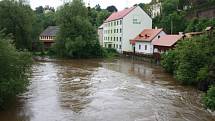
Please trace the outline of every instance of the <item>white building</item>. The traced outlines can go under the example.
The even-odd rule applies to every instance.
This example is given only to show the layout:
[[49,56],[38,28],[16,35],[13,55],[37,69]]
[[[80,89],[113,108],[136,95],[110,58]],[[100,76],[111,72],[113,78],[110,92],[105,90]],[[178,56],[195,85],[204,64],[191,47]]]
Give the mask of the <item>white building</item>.
[[148,29],[152,28],[152,19],[138,6],[133,6],[135,7],[128,8],[118,12],[116,12],[111,15],[105,20],[103,28],[103,47],[112,48],[116,49],[117,51],[121,53],[124,52],[132,52],[132,45],[131,45],[129,40],[133,39],[135,37],[144,29],[148,28]]
[[104,24],[103,24],[98,28],[99,42],[102,47],[103,45],[103,32]]
[[156,0],[156,2],[151,5],[151,17],[154,18],[157,16],[159,16],[161,13],[162,6],[161,2],[158,1],[160,0]]
[[152,43],[154,41],[158,39],[162,36],[166,35],[166,33],[161,29],[145,29],[138,35],[134,38],[135,39],[130,40],[132,45],[133,45],[133,51],[134,53],[145,54],[149,54],[149,55],[153,54],[154,47]]

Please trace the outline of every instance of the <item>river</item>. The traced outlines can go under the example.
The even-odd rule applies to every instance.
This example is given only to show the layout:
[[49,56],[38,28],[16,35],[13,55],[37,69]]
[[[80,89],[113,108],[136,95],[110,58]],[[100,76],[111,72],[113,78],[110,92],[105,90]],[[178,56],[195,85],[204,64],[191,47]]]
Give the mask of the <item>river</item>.
[[0,112],[0,121],[215,121],[215,118],[208,112],[203,107],[200,102],[201,92],[192,87],[182,86],[175,81],[172,76],[164,72],[161,67],[151,64],[138,61],[134,61],[129,59],[101,60],[94,59],[84,60],[51,60],[40,62],[36,62],[33,66],[30,84],[26,92],[18,97],[16,104],[12,105],[9,110]]

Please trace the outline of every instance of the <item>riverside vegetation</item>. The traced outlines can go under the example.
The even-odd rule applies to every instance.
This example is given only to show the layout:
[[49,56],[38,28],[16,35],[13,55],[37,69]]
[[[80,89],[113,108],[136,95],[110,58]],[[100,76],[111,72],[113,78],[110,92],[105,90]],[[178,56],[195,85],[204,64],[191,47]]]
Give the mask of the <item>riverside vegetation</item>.
[[28,76],[27,72],[31,71],[30,70],[31,65],[32,61],[31,58],[31,54],[27,52],[23,51],[17,51],[13,44],[10,44],[14,41],[2,33],[0,33],[0,109],[2,109],[8,106],[8,101],[10,102],[11,100],[15,98],[16,95],[21,93],[25,90],[28,83]]
[[[86,58],[105,57],[113,55],[112,51],[101,48],[99,44],[96,32],[96,27],[111,13],[106,10],[101,9],[98,5],[94,8],[86,8],[81,0],[75,0],[71,3],[66,4],[59,9],[56,13],[53,8],[49,8],[51,12],[45,13],[43,7],[39,7],[34,11],[29,7],[31,6],[25,4],[21,1],[11,0],[2,0],[0,3],[0,44],[0,108],[5,108],[8,101],[14,99],[17,95],[21,93],[25,90],[28,83],[28,76],[30,72],[31,62],[32,64],[31,56],[31,52],[36,53],[33,51],[43,51],[43,44],[39,40],[39,34],[48,26],[60,25],[61,29],[58,36],[59,40],[56,44],[50,51],[57,55],[62,57],[77,58]],[[59,15],[62,13],[63,15]]]
[[205,35],[198,37],[194,37],[190,39],[186,39],[179,42],[174,50],[171,50],[166,53],[162,55],[162,60],[161,64],[166,70],[167,71],[173,74],[174,76],[180,83],[189,85],[193,85],[197,86],[200,90],[207,91],[208,89],[208,93],[203,97],[203,101],[205,105],[209,108],[213,110],[215,109],[215,85],[214,87],[215,81],[215,38],[211,36],[207,35]]

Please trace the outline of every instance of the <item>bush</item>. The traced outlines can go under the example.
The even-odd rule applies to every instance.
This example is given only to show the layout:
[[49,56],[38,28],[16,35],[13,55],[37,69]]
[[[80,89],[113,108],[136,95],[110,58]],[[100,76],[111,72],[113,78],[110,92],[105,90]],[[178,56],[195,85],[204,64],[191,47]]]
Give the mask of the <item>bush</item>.
[[161,58],[162,58],[161,64],[167,72],[172,73],[173,74],[175,69],[175,65],[176,57],[175,59],[176,56],[174,51],[170,51],[167,53],[162,54]]
[[28,83],[27,73],[29,70],[32,62],[31,58],[31,54],[27,52],[23,51],[17,51],[14,46],[10,44],[11,40],[7,37],[4,35],[0,33],[0,108],[4,108],[6,103],[7,102],[14,98],[16,95],[22,93],[25,89]]
[[110,58],[118,56],[118,52],[114,49],[110,48],[105,48],[101,49],[103,50],[103,57]]
[[203,102],[205,105],[207,107],[213,111],[215,110],[215,86],[211,86],[211,87],[204,96],[203,98]]
[[173,73],[176,79],[182,83],[185,84],[192,85],[196,85],[200,82],[197,81],[201,81],[204,79],[205,82],[208,77],[207,74],[207,68],[210,62],[211,58],[210,53],[212,52],[212,48],[211,50],[209,49],[211,45],[212,44],[208,44],[208,43],[213,40],[209,40],[207,36],[202,36],[198,37],[195,37],[191,39],[182,40],[181,42],[177,44],[176,48],[163,55],[162,54],[162,59],[161,63],[164,68],[169,72]]

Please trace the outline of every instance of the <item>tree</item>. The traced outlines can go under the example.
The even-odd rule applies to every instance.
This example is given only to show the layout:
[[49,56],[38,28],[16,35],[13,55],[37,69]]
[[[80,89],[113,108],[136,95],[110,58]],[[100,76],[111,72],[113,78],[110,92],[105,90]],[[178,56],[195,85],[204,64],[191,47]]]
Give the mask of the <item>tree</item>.
[[137,5],[140,6],[150,17],[152,14],[151,4],[150,4],[141,3]]
[[44,13],[44,9],[43,6],[36,7],[36,11],[35,9],[36,14],[40,14]]
[[12,34],[14,38],[15,41],[14,42],[16,46],[16,48],[21,49],[27,49],[31,50],[32,40],[31,36],[32,34],[32,24],[33,24],[35,19],[34,18],[35,16],[32,10],[29,5],[24,5],[21,3],[16,1],[10,0],[2,0],[4,1],[0,1],[0,30],[3,29],[5,29],[5,33],[8,34]]
[[0,108],[6,108],[4,107],[9,105],[9,103],[8,102],[12,100],[16,95],[21,93],[25,90],[28,83],[28,77],[27,75],[30,69],[32,62],[30,53],[21,51],[17,51],[13,45],[10,43],[13,41],[12,39],[1,32],[0,33],[0,78]]
[[110,13],[117,12],[118,11],[116,7],[112,5],[113,6],[109,6],[105,9],[109,11],[107,12],[112,12]]
[[99,44],[96,31],[94,27],[92,25],[89,20],[87,8],[85,7],[83,2],[80,0],[74,0],[70,3],[66,4],[57,11],[57,19],[60,27],[60,31],[58,36],[57,38],[57,42],[55,46],[57,54],[60,56],[72,58],[85,58],[102,56],[102,50]]
[[102,10],[100,5],[98,3],[95,7],[96,11],[101,11]]

